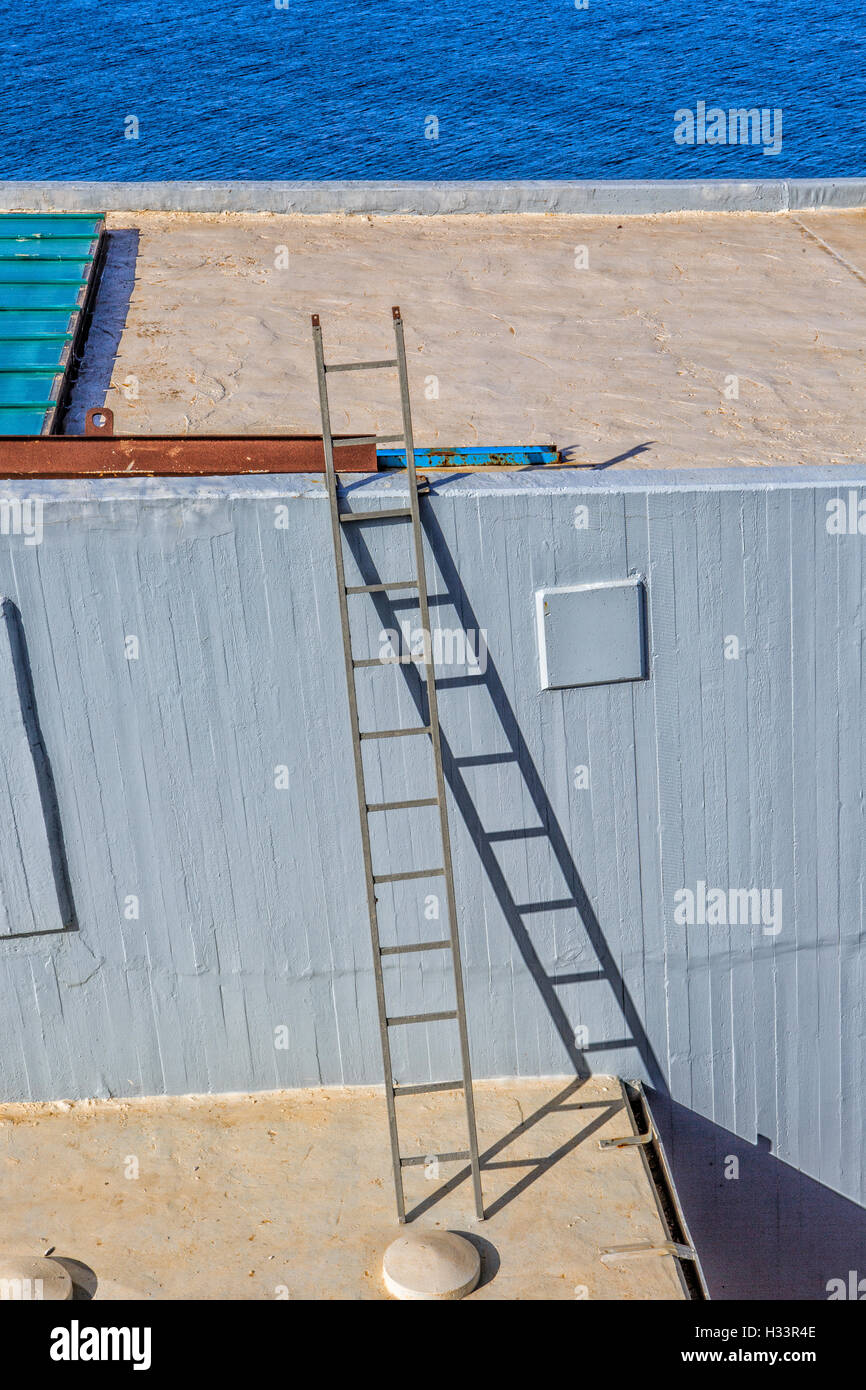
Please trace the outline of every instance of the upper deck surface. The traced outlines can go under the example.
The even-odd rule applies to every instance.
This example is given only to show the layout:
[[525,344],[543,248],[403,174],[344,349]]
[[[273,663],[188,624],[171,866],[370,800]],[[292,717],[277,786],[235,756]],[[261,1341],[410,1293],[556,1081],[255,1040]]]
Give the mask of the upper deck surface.
[[[85,362],[65,429],[81,431],[86,407],[106,403],[114,409],[116,431],[140,434],[315,433],[320,428],[309,315],[321,313],[329,361],[391,355],[390,305],[400,302],[407,328],[416,443],[445,445],[557,443],[571,463],[631,469],[787,465],[863,462],[866,424],[861,407],[866,336],[866,210],[787,213],[687,213],[640,217],[505,214],[437,217],[116,212],[109,214],[110,250]],[[333,379],[333,429],[392,434],[399,425],[396,380],[386,373],[349,373]]]

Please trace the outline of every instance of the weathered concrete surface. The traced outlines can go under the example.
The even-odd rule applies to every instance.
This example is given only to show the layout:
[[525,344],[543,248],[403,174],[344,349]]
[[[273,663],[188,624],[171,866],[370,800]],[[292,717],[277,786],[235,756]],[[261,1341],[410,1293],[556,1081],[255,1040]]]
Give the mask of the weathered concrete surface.
[[197,212],[250,211],[314,214],[342,212],[390,214],[589,212],[629,215],[688,210],[711,211],[773,211],[821,206],[856,207],[866,202],[866,179],[848,178],[765,180],[534,180],[210,181],[124,182],[0,181],[0,210],[90,211],[135,208]]
[[[635,218],[560,216],[340,217],[111,214],[112,244],[87,354],[66,429],[80,432],[87,407],[105,402],[115,410],[117,431],[139,433],[308,433],[320,429],[308,316],[320,311],[330,360],[391,354],[390,305],[400,302],[406,322],[417,443],[442,445],[556,443],[573,463],[638,468],[748,466],[859,461],[866,451],[866,419],[860,407],[866,338],[865,211],[791,214],[712,214]],[[395,379],[387,373],[333,377],[334,429],[394,433],[399,422]]]
[[[385,1299],[381,1270],[383,1251],[402,1228],[396,1226],[383,1095],[370,1088],[53,1105],[0,1105],[0,1223],[7,1244],[80,1262],[95,1274],[99,1299]],[[656,1258],[601,1264],[599,1249],[666,1238],[638,1150],[599,1151],[598,1139],[632,1132],[616,1080],[599,1076],[583,1085],[561,1080],[482,1083],[477,1089],[480,1144],[491,1167],[483,1174],[488,1220],[476,1221],[466,1168],[456,1163],[442,1168],[443,1187],[454,1188],[430,1203],[438,1184],[425,1179],[421,1167],[407,1170],[409,1200],[428,1206],[412,1226],[457,1230],[482,1243],[482,1281],[469,1300],[682,1299],[683,1295],[672,1259]],[[405,1100],[404,1151],[424,1153],[463,1134],[461,1100],[443,1094]]]

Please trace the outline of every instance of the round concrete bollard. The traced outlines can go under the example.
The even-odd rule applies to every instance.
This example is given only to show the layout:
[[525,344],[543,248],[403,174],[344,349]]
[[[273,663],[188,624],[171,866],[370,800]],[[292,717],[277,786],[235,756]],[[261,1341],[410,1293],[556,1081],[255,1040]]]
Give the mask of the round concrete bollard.
[[458,1300],[470,1293],[478,1284],[481,1271],[481,1261],[478,1251],[470,1241],[452,1232],[424,1230],[401,1236],[389,1245],[383,1258],[383,1274],[386,1287],[394,1298],[400,1300]]
[[2,1251],[0,1255],[0,1300],[23,1301],[59,1301],[71,1300],[73,1296],[73,1286],[71,1278],[62,1265],[49,1257],[29,1255]]

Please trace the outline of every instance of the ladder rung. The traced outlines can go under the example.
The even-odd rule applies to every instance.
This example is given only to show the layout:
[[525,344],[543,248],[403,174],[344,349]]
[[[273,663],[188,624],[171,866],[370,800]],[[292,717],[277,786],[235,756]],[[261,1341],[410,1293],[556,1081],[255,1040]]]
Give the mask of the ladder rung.
[[354,668],[367,668],[392,664],[407,664],[418,663],[427,664],[427,658],[421,654],[415,655],[409,654],[399,656],[357,659],[353,659],[352,664]]
[[401,517],[412,517],[411,508],[399,508],[395,509],[385,509],[357,512],[340,512],[339,517],[341,522],[362,522]]
[[438,805],[438,797],[430,797],[411,800],[367,804],[366,808],[367,812],[376,812]]
[[394,581],[394,582],[360,586],[351,586],[346,588],[345,592],[348,594],[361,594],[383,592],[392,589],[397,589],[418,588],[418,580],[412,580],[410,581]]
[[470,1152],[465,1150],[446,1153],[440,1153],[423,1156],[401,1156],[400,1161],[401,1167],[417,1166],[424,1165],[432,1159],[442,1162],[470,1160]]
[[448,938],[444,940],[399,946],[380,947],[380,956],[391,955],[449,948],[452,943]]
[[373,883],[377,885],[387,883],[412,880],[441,875],[445,873],[444,867],[424,870],[373,876]]
[[463,1080],[412,1085],[392,1086],[392,1093],[396,1096],[421,1094],[445,1091],[465,1090]]
[[426,1022],[456,1020],[458,1016],[457,1011],[441,1011],[432,1013],[387,1017],[386,1022],[389,1027]]
[[416,728],[408,728],[392,730],[361,732],[359,736],[361,740],[372,739],[377,739],[425,734],[431,733],[431,726],[420,726]]
[[341,371],[392,368],[397,366],[397,359],[379,360],[354,362],[325,365],[326,373]]

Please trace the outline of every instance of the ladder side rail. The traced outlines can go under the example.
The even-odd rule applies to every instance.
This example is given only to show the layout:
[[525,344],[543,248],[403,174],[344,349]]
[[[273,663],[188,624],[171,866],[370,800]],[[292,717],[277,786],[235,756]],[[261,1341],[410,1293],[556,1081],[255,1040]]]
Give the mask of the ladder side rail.
[[433,645],[419,504],[403,324],[399,308],[392,309],[396,345],[404,437],[421,622],[427,646],[426,681],[428,708],[427,716],[434,758],[449,921],[449,929],[457,1005],[458,1021],[470,1159],[477,1219],[484,1220],[484,1211],[465,1003],[452,859],[440,738]]
[[352,658],[351,633],[347,601],[337,478],[335,468],[322,334],[318,315],[312,315],[312,322],[323,436],[323,443],[337,581],[357,794],[378,1010],[391,1150],[398,1218],[401,1225],[406,1219],[402,1169],[400,1157],[393,1075],[379,932],[377,906],[366,804],[366,793]]

